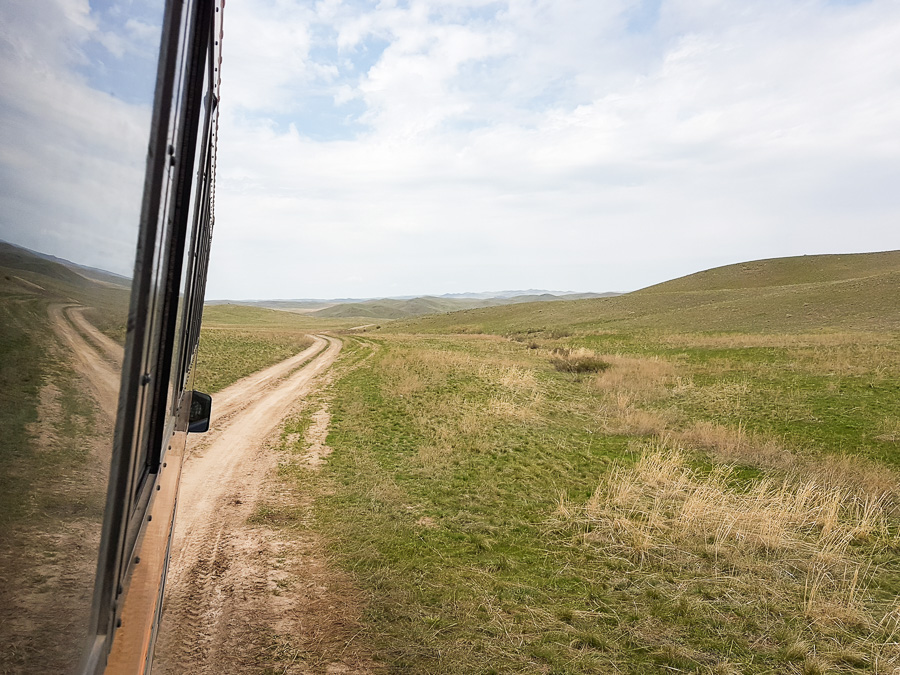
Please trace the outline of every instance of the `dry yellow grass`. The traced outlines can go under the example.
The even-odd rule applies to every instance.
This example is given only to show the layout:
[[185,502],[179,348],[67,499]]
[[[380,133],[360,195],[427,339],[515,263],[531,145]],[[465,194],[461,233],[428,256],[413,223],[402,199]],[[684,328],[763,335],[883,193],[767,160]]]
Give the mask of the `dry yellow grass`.
[[706,421],[697,421],[678,434],[678,438],[685,444],[708,451],[720,461],[745,464],[764,468],[789,469],[796,465],[798,458],[775,439],[759,434],[748,433],[742,426],[733,427]]
[[816,480],[789,472],[782,479],[766,478],[744,488],[736,486],[732,466],[718,465],[708,473],[689,468],[685,449],[674,442],[656,442],[643,445],[641,459],[632,467],[613,470],[586,503],[574,504],[561,495],[557,512],[559,520],[579,530],[584,544],[601,548],[608,554],[631,560],[646,574],[659,573],[672,566],[701,569],[697,562],[705,559],[726,582],[737,600],[748,605],[792,608],[800,605],[808,623],[827,633],[868,630],[872,641],[865,647],[895,665],[898,654],[894,640],[900,632],[900,608],[875,601],[867,589],[877,570],[870,561],[871,552],[899,547],[897,525],[888,496],[821,476]]
[[532,394],[537,390],[538,386],[534,371],[515,365],[503,365],[499,366],[484,364],[479,368],[479,375],[496,382],[505,388],[518,392]]
[[686,446],[706,450],[720,461],[791,472],[804,478],[824,484],[843,486],[848,489],[863,489],[871,494],[890,499],[892,504],[900,502],[900,476],[893,470],[858,457],[842,455],[801,456],[782,445],[779,441],[766,435],[747,432],[741,425],[735,428],[713,423],[700,421],[682,432],[671,432],[670,436]]
[[861,345],[879,345],[891,343],[891,336],[868,332],[859,333],[847,332],[821,332],[823,333],[771,334],[733,333],[716,335],[704,334],[678,333],[660,337],[658,342],[668,346],[698,348],[725,349],[763,347],[785,348],[790,347],[832,347],[850,344]]
[[591,351],[592,355],[610,364],[608,368],[592,377],[589,382],[589,386],[600,393],[605,403],[598,412],[604,423],[604,428],[610,433],[640,436],[650,436],[664,433],[669,427],[671,421],[665,412],[641,407],[669,396],[669,386],[675,376],[676,370],[673,364],[657,357],[640,358],[615,354],[599,354]]
[[594,377],[591,383],[593,387],[605,392],[626,393],[637,399],[654,398],[665,395],[667,385],[676,374],[675,365],[658,357],[641,358],[616,354],[599,356],[610,364],[610,368]]
[[[611,364],[603,373],[554,373],[551,348],[495,339],[397,335],[386,339],[374,371],[362,372],[344,388],[333,457],[345,482],[331,516],[355,534],[342,538],[341,547],[366,541],[350,564],[371,584],[377,617],[393,631],[390,643],[418,656],[424,644],[441,653],[447,672],[475,672],[487,660],[478,644],[505,656],[490,662],[500,672],[512,671],[506,658],[514,654],[520,671],[573,672],[765,672],[881,672],[899,665],[895,631],[900,635],[900,608],[886,597],[900,577],[890,555],[899,550],[896,475],[860,461],[827,455],[836,449],[786,435],[780,426],[760,424],[760,399],[777,395],[776,421],[805,414],[803,390],[820,392],[828,380],[803,381],[786,361],[815,345],[795,344],[792,352],[646,354],[654,345],[641,343],[628,355],[629,341],[613,339],[587,354]],[[646,455],[635,468],[616,469],[590,499],[591,491],[619,458],[634,459],[629,449]],[[896,427],[881,407],[871,433],[891,434]],[[388,473],[394,482],[369,480],[370,470]],[[557,488],[569,492],[558,499],[558,517],[550,517]],[[376,540],[382,552],[376,560],[369,542]]]
[[557,371],[576,374],[581,374],[603,372],[610,367],[610,363],[602,358],[598,353],[593,350],[584,347],[574,349],[557,347],[551,351],[550,363]]
[[[900,503],[900,477],[897,472],[857,457],[830,454],[810,456],[798,453],[770,435],[748,431],[740,424],[733,426],[702,420],[683,420],[669,406],[668,400],[686,399],[718,413],[740,418],[754,387],[751,372],[739,380],[718,381],[713,385],[698,387],[690,375],[681,374],[676,364],[658,357],[638,357],[602,353],[601,357],[611,364],[609,369],[592,377],[590,385],[601,392],[604,404],[594,410],[607,432],[642,437],[654,436],[671,439],[691,448],[704,450],[718,461],[792,472],[809,480],[869,490],[872,494],[889,496],[892,503]],[[854,333],[820,336],[714,336],[710,339],[728,344],[746,337],[748,341],[765,344],[767,338],[793,337],[801,344],[814,344],[818,338],[825,344],[834,344],[857,337]],[[900,440],[900,419],[886,416],[878,428],[877,440]],[[789,407],[797,419],[814,414],[789,391],[782,396],[781,403]],[[834,368],[844,371],[861,369],[866,360],[857,353],[850,358],[844,350],[843,357],[850,365],[835,357],[831,362]],[[889,349],[876,340],[862,340],[859,349]],[[816,360],[827,361],[829,357],[820,355]]]
[[[878,333],[833,332],[812,334],[775,334],[765,335],[743,334],[709,335],[676,334],[657,338],[661,345],[691,349],[716,349],[733,350],[757,348],[783,349],[790,358],[776,367],[809,374],[828,374],[841,377],[863,375],[869,375],[878,380],[900,376],[900,360],[897,353],[900,348],[895,335]],[[722,367],[728,367],[728,360],[722,360]],[[764,373],[767,366],[756,366]]]
[[883,441],[896,442],[900,441],[900,418],[892,417],[885,417],[879,429],[880,433],[876,438]]

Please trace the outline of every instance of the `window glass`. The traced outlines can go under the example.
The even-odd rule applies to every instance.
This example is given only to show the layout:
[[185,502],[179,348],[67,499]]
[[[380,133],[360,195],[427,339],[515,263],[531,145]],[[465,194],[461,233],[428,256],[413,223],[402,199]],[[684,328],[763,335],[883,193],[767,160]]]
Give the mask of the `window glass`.
[[147,155],[164,2],[136,0],[127,3],[12,0],[0,3],[0,439],[0,618],[0,672],[68,672],[77,666],[87,629],[105,499]]

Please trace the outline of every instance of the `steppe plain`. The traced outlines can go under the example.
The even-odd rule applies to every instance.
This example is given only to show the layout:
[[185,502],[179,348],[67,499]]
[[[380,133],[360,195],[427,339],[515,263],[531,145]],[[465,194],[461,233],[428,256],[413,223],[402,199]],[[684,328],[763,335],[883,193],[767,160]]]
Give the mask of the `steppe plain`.
[[[266,535],[276,573],[261,590],[279,609],[246,624],[241,668],[265,672],[553,673],[652,672],[764,673],[893,672],[900,666],[900,523],[897,443],[900,439],[900,252],[757,261],[711,270],[625,295],[609,298],[473,309],[349,330],[331,325],[344,347],[322,386],[301,400],[269,443],[278,467],[245,525]],[[212,336],[262,334],[286,316],[254,308],[210,307],[200,373],[220,359]],[[328,325],[298,323],[292,330],[321,333]]]
[[[759,260],[711,270],[617,297],[502,305],[400,320],[312,316],[245,306],[207,306],[194,387],[212,392],[223,422],[209,439],[198,441],[185,465],[186,479],[259,397],[278,395],[285,414],[247,444],[247,481],[238,474],[210,508],[183,511],[223,520],[214,549],[175,550],[156,664],[164,672],[281,673],[895,673],[900,665],[900,252]],[[86,307],[56,317],[102,352],[103,340],[122,341],[123,291],[2,250],[3,378],[2,530],[6,543],[33,543],[4,550],[4,575],[24,579],[39,600],[66,580],[55,575],[62,538],[27,539],[34,528],[65,533],[95,521],[102,506],[87,476],[102,458],[96,449],[63,443],[73,425],[90,432],[110,426],[101,405],[77,394],[89,390],[50,311],[61,300]],[[3,665],[15,670],[37,648],[18,638]],[[46,560],[34,575],[22,567],[22,551]],[[13,607],[17,596],[7,583],[3,605]],[[88,556],[78,554],[78,569],[89,575]],[[53,487],[41,488],[44,474],[59,476]],[[249,393],[244,411],[234,391]]]

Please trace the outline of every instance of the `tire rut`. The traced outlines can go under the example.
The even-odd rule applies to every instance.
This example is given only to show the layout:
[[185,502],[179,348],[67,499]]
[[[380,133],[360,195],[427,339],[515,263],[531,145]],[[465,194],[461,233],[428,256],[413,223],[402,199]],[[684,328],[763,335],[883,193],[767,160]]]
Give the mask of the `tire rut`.
[[[264,561],[272,543],[245,529],[262,495],[266,478],[275,470],[277,462],[266,441],[293,407],[317,385],[317,379],[331,366],[342,346],[336,338],[317,336],[317,343],[297,356],[235,384],[214,400],[214,411],[220,398],[226,399],[214,422],[220,429],[188,455],[183,471],[169,573],[154,666],[155,673],[244,673],[253,665],[233,656],[237,650],[229,647],[252,618],[234,611],[235,601],[266,597],[269,581]],[[299,368],[313,354],[313,360]]]

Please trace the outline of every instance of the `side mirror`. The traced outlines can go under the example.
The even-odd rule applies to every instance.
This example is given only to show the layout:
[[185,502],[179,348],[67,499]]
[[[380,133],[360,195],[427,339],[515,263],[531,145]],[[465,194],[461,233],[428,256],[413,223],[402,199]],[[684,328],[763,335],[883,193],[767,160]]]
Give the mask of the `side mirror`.
[[211,414],[212,399],[210,395],[196,391],[192,391],[189,415],[188,433],[202,433],[208,431]]

